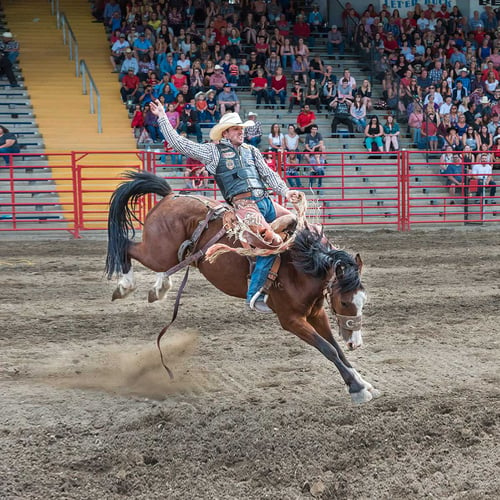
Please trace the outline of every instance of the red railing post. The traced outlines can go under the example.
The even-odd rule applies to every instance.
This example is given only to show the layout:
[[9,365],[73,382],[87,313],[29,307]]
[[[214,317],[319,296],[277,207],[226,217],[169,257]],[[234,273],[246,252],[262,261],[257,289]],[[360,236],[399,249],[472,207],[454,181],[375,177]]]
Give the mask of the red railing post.
[[82,191],[83,193],[81,170],[76,161],[76,154],[73,150],[71,153],[71,165],[73,189],[73,198],[74,220],[74,238],[80,238],[80,231],[83,230],[83,198]]
[[409,192],[409,153],[407,150],[398,151],[398,200],[399,204],[398,217],[398,231],[409,231],[410,227]]

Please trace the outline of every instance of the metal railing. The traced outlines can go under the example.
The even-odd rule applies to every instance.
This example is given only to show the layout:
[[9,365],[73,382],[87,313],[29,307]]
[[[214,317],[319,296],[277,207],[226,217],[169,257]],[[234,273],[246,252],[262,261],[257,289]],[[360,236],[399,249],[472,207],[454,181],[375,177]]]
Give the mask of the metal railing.
[[94,93],[96,98],[97,108],[97,127],[98,133],[103,133],[102,126],[101,99],[101,97],[98,89],[87,65],[83,58],[80,62],[80,69],[82,80],[82,93],[87,96],[87,76],[89,83],[89,90],[90,112],[91,114],[95,114],[94,97]]
[[60,12],[57,18],[58,25],[57,26],[62,32],[64,45],[69,45],[69,59],[75,61],[75,74],[78,78],[79,74],[79,46],[73,31],[65,14]]

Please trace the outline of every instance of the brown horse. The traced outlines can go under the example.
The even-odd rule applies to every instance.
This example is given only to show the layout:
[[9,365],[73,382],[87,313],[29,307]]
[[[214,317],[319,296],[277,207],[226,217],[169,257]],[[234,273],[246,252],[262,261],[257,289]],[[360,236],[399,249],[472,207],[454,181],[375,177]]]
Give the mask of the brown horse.
[[[346,252],[333,248],[322,233],[307,226],[296,234],[292,248],[283,253],[277,279],[269,294],[268,304],[278,317],[282,327],[316,348],[336,366],[346,384],[353,401],[359,403],[369,401],[380,393],[364,380],[350,364],[334,338],[324,306],[325,297],[328,297],[331,309],[336,316],[340,332],[350,350],[362,345],[361,328],[361,316],[366,297],[360,278],[362,263],[358,254],[354,259]],[[131,259],[135,259],[160,275],[149,295],[149,301],[160,299],[171,286],[168,270],[179,264],[179,249],[185,247],[198,227],[202,227],[212,207],[218,203],[203,197],[174,196],[170,187],[164,179],[145,172],[130,172],[126,175],[131,181],[120,184],[111,198],[108,223],[108,247],[106,270],[109,278],[116,274],[120,279],[112,299],[123,298],[135,288]],[[221,217],[214,217],[208,224],[190,250],[191,256],[201,249],[194,264],[206,278],[221,291],[234,297],[245,298],[249,271],[249,259],[232,251],[224,254],[211,264],[204,257],[205,250],[216,241],[233,247],[241,245],[225,234]],[[132,207],[140,197],[154,193],[164,198],[148,212],[143,228],[142,242],[133,242],[128,238],[134,234],[134,215]]]

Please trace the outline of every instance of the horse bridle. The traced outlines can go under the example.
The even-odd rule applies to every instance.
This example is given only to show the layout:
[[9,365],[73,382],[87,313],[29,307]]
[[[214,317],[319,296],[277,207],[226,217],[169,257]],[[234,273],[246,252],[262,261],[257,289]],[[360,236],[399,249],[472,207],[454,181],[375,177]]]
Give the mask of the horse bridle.
[[[344,330],[351,331],[349,332],[360,330],[362,326],[362,315],[352,316],[342,315],[337,313],[334,308],[332,302],[331,297],[327,297],[329,298],[328,302],[339,327],[340,333]],[[330,296],[334,281],[336,280],[335,275],[327,284],[324,291],[326,295]]]

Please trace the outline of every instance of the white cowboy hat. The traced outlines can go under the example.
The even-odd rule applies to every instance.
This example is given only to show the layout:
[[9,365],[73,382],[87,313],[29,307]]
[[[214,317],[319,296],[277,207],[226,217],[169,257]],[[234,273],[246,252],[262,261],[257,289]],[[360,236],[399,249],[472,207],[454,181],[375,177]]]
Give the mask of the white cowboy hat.
[[246,127],[255,125],[253,121],[249,121],[243,122],[242,121],[238,113],[227,113],[223,115],[218,124],[215,125],[211,130],[209,135],[211,140],[215,141],[219,141],[222,137],[222,133],[226,130],[234,126]]
[[13,38],[13,34],[10,32],[4,32],[2,35],[2,37],[7,38]]

